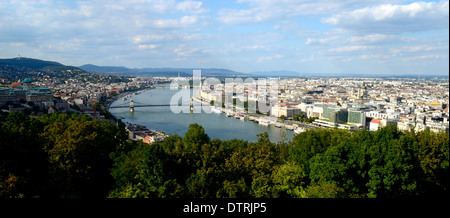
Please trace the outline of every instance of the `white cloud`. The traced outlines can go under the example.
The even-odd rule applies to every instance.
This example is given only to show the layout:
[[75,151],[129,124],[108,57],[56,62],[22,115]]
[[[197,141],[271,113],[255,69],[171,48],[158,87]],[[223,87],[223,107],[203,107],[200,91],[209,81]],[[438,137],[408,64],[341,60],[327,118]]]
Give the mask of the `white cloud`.
[[175,0],[121,0],[118,2],[114,1],[98,0],[94,0],[97,2],[105,1],[104,4],[106,8],[118,10],[129,9],[135,12],[139,12],[144,11],[163,14],[164,13],[172,13],[176,12],[197,14],[204,13],[209,11],[202,2],[189,0],[185,1],[178,2]]
[[407,39],[406,38],[402,38],[394,35],[378,34],[367,34],[369,35],[355,36],[342,36],[342,35],[323,38],[309,38],[307,39],[305,44],[308,45],[335,45],[346,44],[348,43],[361,45],[374,44],[390,43],[406,41]]
[[340,62],[349,62],[353,60],[352,58],[345,58],[340,60],[342,61]]
[[142,49],[154,49],[160,46],[161,45],[153,44],[142,44],[137,46],[139,47],[137,48]]
[[398,34],[406,32],[416,32],[437,29],[448,28],[449,22],[449,1],[442,1],[440,2],[416,2],[406,5],[396,5],[388,4],[349,11],[341,13],[335,15],[321,20],[324,23],[359,32],[367,32],[383,34],[387,33],[394,34]]
[[334,48],[329,49],[328,51],[331,52],[349,52],[360,51],[364,51],[366,50],[376,48],[373,46],[366,46],[354,45],[352,46],[346,46]]
[[[93,60],[99,63],[121,64],[136,67],[144,65],[170,65],[174,60],[181,61],[173,65],[186,64],[190,65],[201,64],[200,60],[208,60],[210,65],[225,63],[251,71],[267,68],[302,67],[309,65],[313,71],[317,68],[333,70],[333,63],[327,66],[327,58],[336,62],[348,60],[370,62],[392,58],[397,61],[405,60],[436,60],[428,57],[440,57],[438,61],[449,64],[443,59],[448,51],[448,34],[442,30],[425,33],[415,33],[399,34],[436,28],[443,22],[448,24],[448,1],[426,3],[401,0],[238,0],[209,2],[204,0],[75,0],[71,1],[51,0],[16,0],[4,1],[0,0],[0,44],[2,56],[6,54],[17,55],[19,48],[21,55],[41,55],[47,59],[62,57],[82,64]],[[250,24],[243,26],[231,26],[229,25]],[[432,70],[438,67],[430,66]]]
[[280,54],[275,54],[277,55],[269,56],[263,56],[258,58],[258,62],[271,61],[277,59],[283,58],[284,56]]
[[433,54],[429,55],[422,55],[409,57],[403,58],[403,61],[412,61],[416,60],[431,59],[435,59],[448,58],[448,54],[447,56],[438,55],[434,55]]
[[360,56],[360,59],[367,60],[377,59],[380,60],[387,60],[391,58],[391,56],[390,55],[380,54],[364,54]]
[[14,42],[9,44],[11,45],[9,46],[18,47],[24,47],[25,45],[25,43],[23,42]]
[[145,42],[151,42],[160,41],[166,39],[166,40],[171,38],[174,35],[164,34],[159,35],[157,34],[151,34],[149,35],[141,35],[135,36],[132,38],[132,42],[136,44],[142,43]]
[[413,46],[404,46],[396,48],[392,48],[390,49],[390,53],[395,54],[405,54],[423,52],[437,52],[442,51],[440,52],[447,51],[448,53],[449,46],[447,45],[438,46],[426,45],[417,45]]
[[242,50],[257,50],[266,49],[266,46],[260,45],[252,45],[250,46],[242,46]]
[[308,45],[321,45],[336,44],[340,44],[345,43],[343,42],[347,40],[346,39],[342,37],[338,36],[332,36],[334,37],[320,38],[309,38],[307,39],[305,44]]
[[224,23],[229,25],[245,23],[259,22],[263,19],[259,16],[256,16],[253,11],[249,10],[240,10],[228,9],[224,9],[219,12],[219,15],[218,20]]
[[334,13],[341,11],[348,8],[353,9],[375,4],[381,4],[385,2],[396,2],[401,0],[380,0],[375,2],[371,0],[342,0],[338,1],[332,0],[324,0],[320,1],[308,0],[237,0],[238,3],[246,3],[250,6],[245,9],[227,9],[227,8],[220,10],[218,20],[226,24],[230,25],[250,23],[258,23],[280,18],[287,18],[295,16],[312,15],[320,15]]
[[303,58],[297,61],[297,63],[300,63],[314,61],[315,60],[315,56],[313,55],[311,55],[311,56],[307,58]]
[[397,37],[392,35],[380,34],[368,34],[370,35],[358,36],[354,36],[350,38],[350,42],[357,44],[375,44],[377,43],[391,41],[397,39]]
[[176,10],[184,12],[195,13],[195,14],[204,13],[209,11],[208,9],[204,7],[203,3],[198,1],[185,1],[178,3],[175,8],[177,9]]
[[209,53],[207,50],[197,47],[191,47],[185,44],[181,44],[183,45],[180,45],[175,49],[173,51],[176,55],[186,57],[196,56],[204,54]]
[[157,28],[184,28],[192,25],[197,23],[199,21],[199,17],[195,15],[191,16],[184,16],[178,19],[158,19],[153,21],[153,26]]

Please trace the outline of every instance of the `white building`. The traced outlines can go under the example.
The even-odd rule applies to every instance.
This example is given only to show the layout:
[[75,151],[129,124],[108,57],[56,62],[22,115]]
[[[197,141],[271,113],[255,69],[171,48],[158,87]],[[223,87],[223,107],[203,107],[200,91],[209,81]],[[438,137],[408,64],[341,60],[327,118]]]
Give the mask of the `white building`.
[[381,126],[381,120],[373,119],[372,119],[369,125],[369,131],[377,131]]

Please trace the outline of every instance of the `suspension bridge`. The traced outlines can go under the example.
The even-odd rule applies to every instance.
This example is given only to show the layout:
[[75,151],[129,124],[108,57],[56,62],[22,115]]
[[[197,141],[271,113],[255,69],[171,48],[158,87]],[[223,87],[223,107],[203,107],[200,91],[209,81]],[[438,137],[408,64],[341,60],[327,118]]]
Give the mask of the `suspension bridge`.
[[126,103],[121,105],[113,106],[108,107],[111,108],[129,108],[130,112],[134,112],[134,108],[139,107],[168,107],[175,106],[173,107],[184,106],[190,106],[192,110],[193,105],[192,98],[189,105],[185,105],[169,104],[152,104],[154,105],[140,103],[135,101],[131,99],[129,102],[129,104]]

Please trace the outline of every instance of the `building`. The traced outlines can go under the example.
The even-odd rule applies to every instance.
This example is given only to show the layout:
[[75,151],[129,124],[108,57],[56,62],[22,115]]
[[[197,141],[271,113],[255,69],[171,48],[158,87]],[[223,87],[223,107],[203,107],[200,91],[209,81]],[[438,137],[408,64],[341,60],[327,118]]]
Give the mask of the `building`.
[[276,117],[280,117],[283,116],[287,118],[287,117],[291,117],[296,114],[300,114],[304,112],[299,108],[295,106],[299,105],[297,104],[291,103],[293,104],[285,103],[277,103],[276,105],[271,108],[271,115]]
[[129,124],[127,123],[126,129],[129,134],[129,139],[133,140],[138,141],[142,140],[144,143],[151,144],[158,141],[162,141],[164,140],[166,136],[164,132],[160,132],[153,130],[149,130],[147,127],[135,124]]
[[52,101],[54,98],[52,92],[49,88],[43,87],[33,87],[29,78],[26,78],[23,82],[23,84],[18,83],[21,85],[16,84],[10,88],[0,88],[0,106],[10,103],[16,104],[21,103],[32,102],[35,104],[40,104],[46,101]]
[[348,114],[348,116],[347,123],[351,124],[355,124],[361,126],[365,126],[366,124],[366,117],[365,112],[362,111],[349,109]]
[[389,125],[398,125],[396,124],[400,121],[397,119],[383,119],[379,120],[375,119],[372,119],[369,125],[369,130],[371,131],[375,131],[381,128],[385,127]]
[[115,88],[111,88],[111,92],[113,92],[117,94],[121,93],[120,92],[119,89]]
[[325,105],[321,105],[315,104],[312,108],[308,108],[307,115],[308,118],[314,117],[323,118],[323,111],[325,107]]
[[372,119],[369,125],[369,131],[376,131],[380,128],[381,124],[381,120],[373,119]]
[[347,123],[348,117],[348,112],[346,109],[337,107],[329,107],[323,109],[323,118],[327,119],[331,122],[336,123]]

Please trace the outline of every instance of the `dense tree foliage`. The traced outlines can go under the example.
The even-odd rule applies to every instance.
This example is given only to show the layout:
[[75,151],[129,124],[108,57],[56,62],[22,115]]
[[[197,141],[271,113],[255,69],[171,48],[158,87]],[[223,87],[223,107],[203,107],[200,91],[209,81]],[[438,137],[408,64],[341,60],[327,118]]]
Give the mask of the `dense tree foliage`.
[[78,115],[54,114],[37,118],[32,118],[21,113],[12,112],[7,118],[5,122],[0,123],[0,197],[105,197],[114,181],[110,173],[110,169],[113,163],[109,155],[117,149],[123,146],[126,139],[119,128],[107,121],[92,120],[88,115]]
[[295,136],[290,143],[272,143],[266,133],[260,135],[257,143],[240,140],[211,140],[200,125],[192,124],[184,137],[172,135],[163,142],[148,145],[141,142],[127,141],[127,136],[123,129],[106,121],[91,120],[88,116],[56,114],[34,118],[18,113],[10,113],[0,124],[0,197],[56,197],[61,198],[84,197],[139,198],[247,198],[424,198],[448,195],[449,177],[449,133],[435,133],[428,130],[416,133],[399,131],[395,126],[389,126],[374,132],[364,130],[352,132],[336,129],[308,130]]
[[123,153],[116,158],[113,173],[116,183],[115,189],[110,193],[110,197],[195,197],[220,198],[251,197],[256,198],[265,197],[336,198],[362,198],[371,197],[384,198],[445,196],[448,192],[448,147],[449,137],[447,133],[434,133],[427,130],[419,133],[398,131],[394,125],[372,132],[363,130],[354,132],[336,129],[309,130],[296,136],[292,142],[284,144],[271,143],[267,134],[260,134],[258,142],[253,143],[237,140],[222,141],[218,140],[209,140],[202,127],[195,124],[190,127],[185,137],[172,136],[164,142],[150,146],[139,144],[129,152]]

